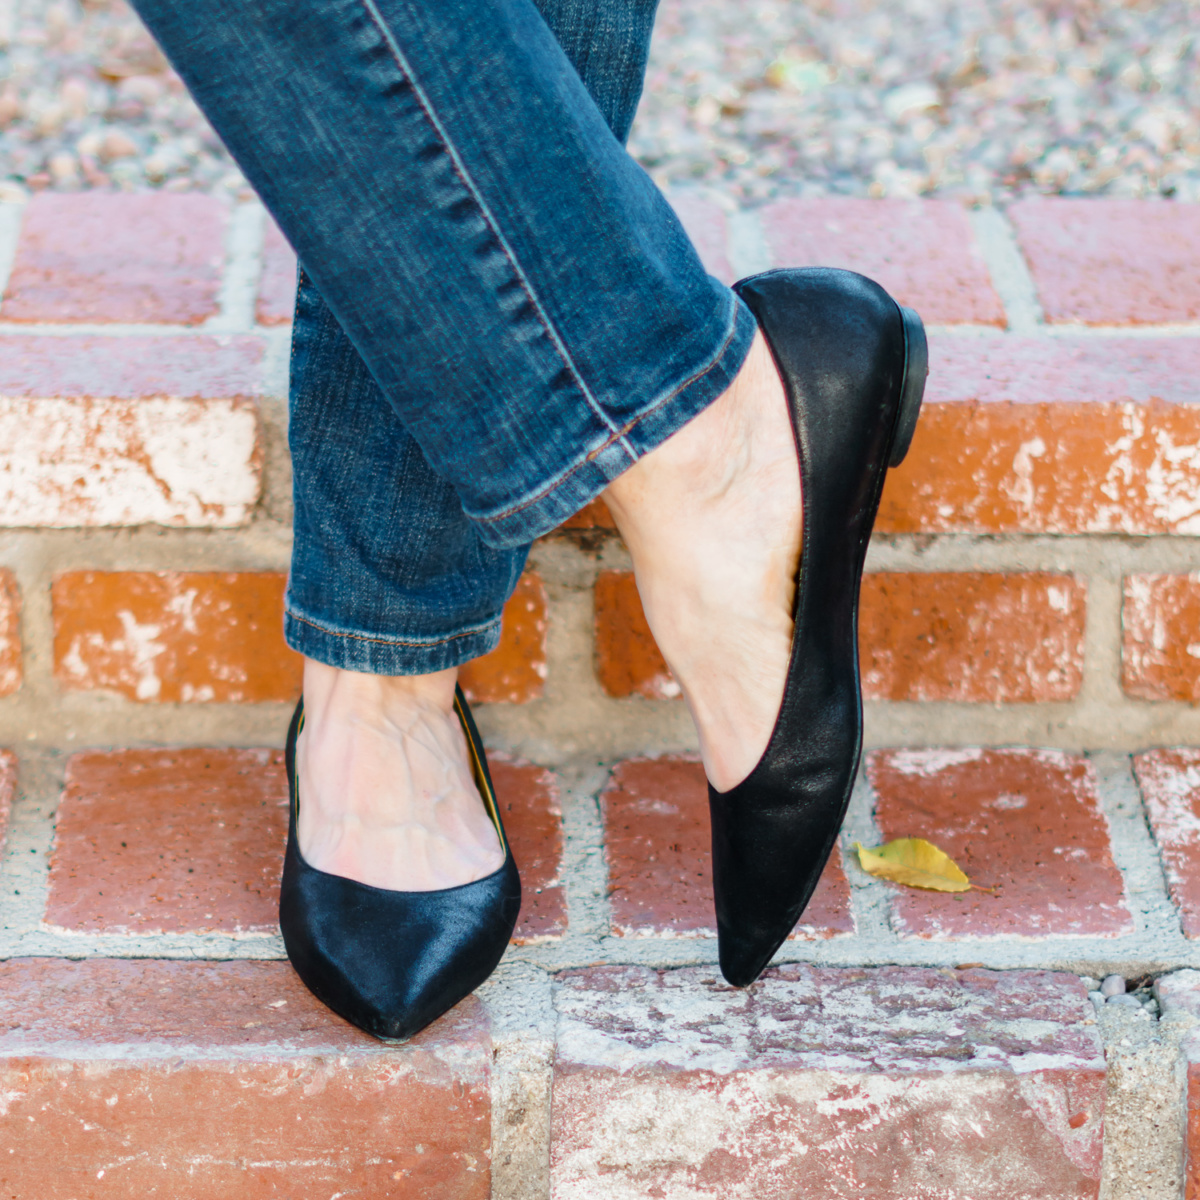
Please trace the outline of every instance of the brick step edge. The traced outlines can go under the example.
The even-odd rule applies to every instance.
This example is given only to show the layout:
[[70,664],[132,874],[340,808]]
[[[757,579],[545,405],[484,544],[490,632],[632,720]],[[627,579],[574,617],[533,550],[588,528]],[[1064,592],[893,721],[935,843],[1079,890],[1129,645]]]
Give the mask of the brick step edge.
[[[28,959],[8,961],[0,977],[3,1096],[0,1193],[49,1200],[84,1195],[269,1196],[358,1190],[370,1196],[619,1198],[638,1196],[820,1197],[910,1200],[912,1196],[1098,1197],[1109,1144],[1128,1140],[1129,1101],[1105,1120],[1113,1089],[1105,1058],[1102,1024],[1077,976],[1043,971],[780,967],[747,992],[726,987],[712,968],[598,967],[551,976],[518,964],[404,1046],[382,1045],[344,1024],[316,1004],[284,963]],[[1200,972],[1184,971],[1164,979],[1158,993],[1169,1020],[1189,1029],[1200,1012]],[[1189,1067],[1188,1101],[1196,1111],[1200,1056],[1189,1034],[1178,1043]]]

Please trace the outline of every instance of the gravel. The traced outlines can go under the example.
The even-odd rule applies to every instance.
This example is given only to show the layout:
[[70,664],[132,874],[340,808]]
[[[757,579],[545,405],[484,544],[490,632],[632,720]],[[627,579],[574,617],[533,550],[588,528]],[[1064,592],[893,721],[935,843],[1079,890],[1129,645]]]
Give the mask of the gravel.
[[[1028,192],[1200,198],[1200,0],[1149,3],[1080,0],[663,0],[631,149],[662,186],[713,188],[751,205],[780,194],[941,195],[973,203],[1001,202]],[[202,189],[247,194],[246,184],[123,0],[0,0],[0,195],[35,189]]]

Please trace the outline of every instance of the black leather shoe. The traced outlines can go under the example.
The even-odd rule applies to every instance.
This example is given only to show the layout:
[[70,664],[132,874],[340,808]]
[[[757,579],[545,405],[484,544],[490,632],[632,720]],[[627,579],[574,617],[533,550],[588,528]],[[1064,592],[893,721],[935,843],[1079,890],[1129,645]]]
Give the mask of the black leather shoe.
[[296,829],[299,801],[295,762],[296,739],[303,724],[303,703],[298,705],[287,734],[286,759],[291,801],[289,833],[281,886],[280,923],[289,959],[303,982],[317,998],[350,1022],[383,1040],[409,1039],[480,985],[493,972],[510,940],[520,907],[520,880],[505,833],[478,732],[461,691],[456,689],[455,706],[465,733],[478,787],[506,855],[499,870],[480,880],[444,890],[405,892],[382,889],[317,870],[305,862],[299,850]]
[[723,794],[709,786],[713,844],[713,870],[721,971],[732,985],[752,984],[791,931],[813,893],[844,818],[862,747],[862,714],[857,635],[859,592],[865,555],[887,468],[903,461],[917,421],[927,372],[927,349],[922,322],[914,311],[901,307],[877,284],[851,272],[823,269],[774,270],[742,281],[734,288],[751,309],[771,349],[787,392],[800,465],[803,511],[802,557],[797,581],[792,648],[781,710],[763,757],[744,781]]

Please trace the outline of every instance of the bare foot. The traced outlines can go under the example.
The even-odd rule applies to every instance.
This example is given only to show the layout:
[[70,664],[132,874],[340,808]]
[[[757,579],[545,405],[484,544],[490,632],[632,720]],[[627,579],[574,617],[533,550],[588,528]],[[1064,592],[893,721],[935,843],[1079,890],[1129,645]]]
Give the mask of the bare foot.
[[761,332],[732,386],[714,403],[614,481],[603,494],[633,558],[637,585],[651,630],[681,688],[695,722],[708,779],[724,792],[743,780],[760,760],[775,724],[783,694],[790,653],[795,582],[802,539],[802,500],[797,455],[784,388]]
[[485,877],[504,864],[504,852],[471,773],[465,736],[453,707],[456,670],[421,676],[387,677],[340,670],[306,659],[304,673],[305,723],[296,747],[299,798],[298,841],[305,860],[316,869],[389,890],[420,891],[451,887]]

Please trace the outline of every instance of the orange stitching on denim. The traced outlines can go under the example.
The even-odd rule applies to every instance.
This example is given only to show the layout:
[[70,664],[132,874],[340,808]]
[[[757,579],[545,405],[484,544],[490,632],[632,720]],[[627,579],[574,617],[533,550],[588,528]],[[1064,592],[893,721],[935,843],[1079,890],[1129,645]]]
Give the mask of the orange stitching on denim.
[[434,647],[487,632],[500,624],[500,618],[495,619],[487,624],[471,630],[430,641],[418,642],[384,638],[345,632],[335,631],[300,615],[289,608],[285,608],[285,615],[318,631],[327,636],[376,644],[414,648]]

